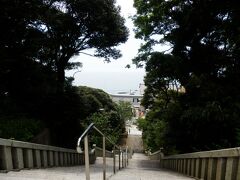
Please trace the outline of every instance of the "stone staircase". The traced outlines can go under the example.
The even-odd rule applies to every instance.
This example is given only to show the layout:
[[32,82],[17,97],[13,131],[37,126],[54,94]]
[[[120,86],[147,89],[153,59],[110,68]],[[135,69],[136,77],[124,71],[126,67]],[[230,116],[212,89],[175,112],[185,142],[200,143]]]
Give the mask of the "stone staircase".
[[131,160],[129,160],[129,165],[125,168],[120,171],[115,175],[109,178],[109,180],[190,180],[193,178],[186,177],[180,174],[160,169],[160,164],[158,160],[149,160],[148,157],[143,154],[139,153],[134,153],[134,154]]
[[[149,160],[148,157],[143,154],[139,153],[134,153],[133,157],[129,161],[129,163],[127,167],[120,170],[114,175],[113,170],[113,158],[107,158],[107,165],[106,176],[108,180],[191,180],[191,178],[186,177],[180,174],[169,171],[164,170],[159,168],[159,161],[155,160]],[[0,173],[0,180],[85,180],[85,166],[71,166],[69,167],[55,167],[43,169],[24,169],[20,171],[11,171],[7,173]],[[98,157],[95,164],[90,165],[90,173],[91,171],[90,180],[99,180],[103,179],[102,169],[102,165],[103,159],[100,157]]]
[[[58,167],[54,167],[42,169],[23,169],[19,171],[10,171],[7,173],[0,173],[0,180],[85,180],[85,167],[86,166],[82,165],[80,166],[76,166]],[[100,157],[98,157],[95,162],[95,164],[90,165],[90,173],[91,171],[90,178],[92,180],[99,180],[103,179],[103,170],[102,172],[103,166],[103,159]],[[113,176],[113,159],[111,158],[106,158],[107,163],[106,176],[108,178],[112,176]]]

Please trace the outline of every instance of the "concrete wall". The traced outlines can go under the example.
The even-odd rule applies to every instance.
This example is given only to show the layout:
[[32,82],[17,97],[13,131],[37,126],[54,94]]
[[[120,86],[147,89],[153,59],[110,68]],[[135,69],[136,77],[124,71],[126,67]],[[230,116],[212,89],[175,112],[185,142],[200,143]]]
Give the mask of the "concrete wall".
[[[25,168],[43,168],[57,166],[63,166],[84,165],[84,155],[76,152],[76,150],[69,149],[57,147],[38,144],[24,142],[12,140],[2,139],[0,137],[0,171],[4,171],[19,170]],[[95,153],[90,155],[90,163],[94,163],[96,159]]]
[[233,148],[229,149],[226,149],[213,151],[209,151],[193,153],[179,155],[175,155],[162,158],[160,162],[161,167],[173,170],[187,175],[198,179],[209,180],[240,180],[240,148]]

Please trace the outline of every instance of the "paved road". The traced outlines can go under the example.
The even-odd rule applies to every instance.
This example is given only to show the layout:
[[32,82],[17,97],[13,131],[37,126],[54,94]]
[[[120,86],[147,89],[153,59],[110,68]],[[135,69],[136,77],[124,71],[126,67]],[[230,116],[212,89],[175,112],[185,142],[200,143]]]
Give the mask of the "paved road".
[[120,171],[115,175],[110,178],[110,180],[193,180],[192,178],[186,177],[180,174],[160,169],[159,166],[159,161],[148,160],[148,157],[143,154],[138,153],[134,153],[133,157],[134,158],[129,161],[129,166],[126,168]]

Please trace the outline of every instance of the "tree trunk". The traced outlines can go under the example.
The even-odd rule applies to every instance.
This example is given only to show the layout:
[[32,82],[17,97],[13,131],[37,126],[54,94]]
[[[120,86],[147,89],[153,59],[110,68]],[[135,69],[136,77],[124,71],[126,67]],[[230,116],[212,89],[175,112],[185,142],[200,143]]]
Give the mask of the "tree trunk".
[[64,65],[60,64],[57,66],[57,92],[59,95],[63,95],[64,91],[65,75],[65,69]]

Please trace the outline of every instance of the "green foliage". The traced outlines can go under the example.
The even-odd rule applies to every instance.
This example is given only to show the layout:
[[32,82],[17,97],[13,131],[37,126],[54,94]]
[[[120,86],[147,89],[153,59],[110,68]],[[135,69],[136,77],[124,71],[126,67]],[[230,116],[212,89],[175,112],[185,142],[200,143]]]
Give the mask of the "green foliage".
[[[93,122],[97,128],[101,130],[113,143],[117,144],[119,140],[119,138],[122,132],[122,127],[120,123],[120,118],[118,114],[114,111],[106,112],[102,111],[104,112],[94,113],[92,116],[88,117],[86,121],[85,122],[85,127],[86,127],[91,123]],[[102,136],[99,134],[95,132],[90,136],[91,138],[91,142],[99,147],[102,147]],[[106,148],[110,150],[112,149],[112,144],[107,141],[106,142]]]
[[151,152],[158,151],[161,146],[162,148],[165,144],[164,140],[164,136],[166,131],[166,125],[164,121],[162,121],[156,117],[152,117],[156,114],[153,113],[155,112],[149,111],[146,117],[147,118],[142,118],[138,119],[137,124],[138,128],[143,131],[142,138],[143,136],[144,145],[145,149],[151,149]]
[[72,0],[62,1],[39,1],[35,0],[31,1],[11,1],[3,0],[1,2],[0,23],[5,25],[1,28],[0,39],[0,80],[1,84],[0,91],[0,99],[7,94],[15,99],[20,98],[18,103],[22,101],[22,93],[34,96],[28,99],[46,96],[50,93],[60,93],[58,98],[61,98],[64,88],[65,75],[64,70],[74,68],[81,63],[69,63],[69,59],[87,49],[95,49],[93,56],[102,57],[109,61],[110,57],[116,59],[120,57],[120,51],[116,49],[116,46],[126,41],[128,35],[128,31],[124,24],[124,20],[120,15],[120,9],[115,5],[115,1],[110,0],[98,1],[93,0],[76,1]]
[[24,117],[18,118],[20,117],[10,117],[4,116],[0,118],[0,137],[3,138],[10,139],[14,139],[24,141],[31,141],[37,134],[43,130],[43,126],[44,127],[41,121]]
[[140,118],[138,119],[137,120],[137,124],[138,128],[142,131],[145,131],[147,128],[147,122],[145,118]]
[[[121,106],[123,108],[122,111],[119,111],[120,106],[114,103],[108,94],[101,90],[82,86],[77,88],[77,92],[79,96],[79,99],[81,103],[81,109],[78,110],[81,114],[80,120],[82,128],[86,128],[89,124],[93,122],[99,129],[115,143],[117,143],[125,125],[123,117],[127,118],[125,117],[129,114],[126,111],[128,107],[128,104],[122,103],[126,106]],[[101,147],[102,145],[102,139],[100,134],[94,133],[92,137],[91,141]],[[112,145],[108,143],[106,148],[111,149]]]
[[79,96],[81,103],[84,108],[81,108],[80,110],[82,115],[82,119],[84,119],[90,114],[100,110],[101,109],[103,109],[108,112],[109,111],[114,110],[112,111],[116,111],[116,104],[114,103],[113,102],[108,94],[102,90],[98,89],[91,88],[83,86],[79,86],[77,89],[77,93]]
[[131,119],[133,116],[131,103],[129,102],[120,101],[117,105],[117,112],[119,113],[120,117],[121,118],[123,122],[127,122],[126,121]]
[[84,50],[91,49],[96,50],[92,56],[105,58],[106,61],[110,61],[110,58],[117,59],[121,56],[120,51],[115,48],[121,43],[124,43],[127,39],[128,31],[124,24],[124,20],[120,15],[120,9],[115,5],[115,1],[111,0],[82,0],[80,1],[70,0],[60,2],[56,1],[51,2],[52,6],[40,17],[41,22],[40,25],[48,25],[44,30],[46,37],[47,44],[45,44],[44,52],[48,58],[45,62],[54,69],[56,70],[59,90],[63,90],[64,76],[64,70],[69,67],[69,62],[70,58],[83,52]]
[[[112,100],[108,94],[101,90],[87,87],[83,86],[75,87],[69,86],[66,91],[64,95],[64,103],[60,105],[63,108],[61,112],[54,113],[55,117],[52,117],[56,119],[56,113],[59,120],[56,124],[55,120],[51,123],[55,133],[55,138],[54,142],[58,145],[68,147],[75,148],[77,140],[83,132],[87,126],[93,122],[95,123],[97,127],[101,130],[115,142],[117,142],[122,131],[122,127],[124,123],[121,119],[117,111],[117,106]],[[100,136],[97,134],[93,134],[93,140],[99,147],[102,144]],[[59,138],[63,132],[67,132],[63,137]],[[110,143],[106,145],[110,148]]]
[[[0,23],[4,25],[1,29],[0,38],[0,109],[1,117],[12,115],[17,117],[22,118],[19,114],[24,114],[31,119],[40,119],[52,131],[53,141],[56,145],[71,147],[75,146],[77,136],[82,129],[80,122],[85,120],[89,116],[98,111],[99,107],[108,110],[115,110],[115,106],[107,95],[102,91],[79,90],[71,85],[72,79],[65,79],[65,70],[74,69],[82,64],[78,62],[74,63],[68,61],[74,56],[88,49],[95,50],[92,56],[105,58],[106,61],[110,61],[110,58],[116,59],[120,57],[121,53],[116,47],[127,40],[128,30],[124,25],[125,21],[120,14],[120,8],[116,4],[114,0],[84,0],[78,1],[72,0],[56,1],[42,0],[22,1],[18,0],[14,1],[2,0],[1,2]],[[59,138],[63,131],[65,133],[64,137]],[[9,121],[12,124],[14,120]]]
[[[50,120],[48,122],[53,130],[52,135],[54,132],[54,138],[53,142],[60,146],[75,148],[77,140],[83,132],[85,127],[91,123],[86,120],[94,114],[98,113],[100,109],[104,107],[108,113],[110,109],[115,110],[115,105],[110,98],[108,94],[103,91],[99,89],[95,89],[87,87],[76,87],[69,85],[66,90],[60,102],[57,98],[48,105],[52,107],[49,113],[52,116],[47,118]],[[63,138],[61,134],[66,132]],[[61,111],[59,111],[59,107],[61,107]],[[61,136],[61,138],[58,137]]]
[[[154,122],[158,122],[166,127],[162,129],[162,141],[166,150],[170,151],[189,152],[193,151],[215,149],[239,146],[239,140],[240,114],[239,108],[240,70],[239,61],[240,57],[239,44],[239,30],[240,24],[238,18],[239,7],[236,1],[178,1],[135,0],[133,5],[137,8],[137,13],[134,19],[136,27],[136,37],[146,40],[146,44],[142,45],[137,56],[133,61],[140,66],[145,62],[147,74],[145,78],[145,84],[147,88],[143,99],[143,103],[146,107],[151,109],[152,115],[145,119],[153,124],[145,134],[149,134],[147,139],[156,139],[157,135],[152,132],[159,131]],[[166,43],[172,48],[164,52],[154,52],[153,46]],[[182,86],[184,87],[184,91],[180,92]]]

